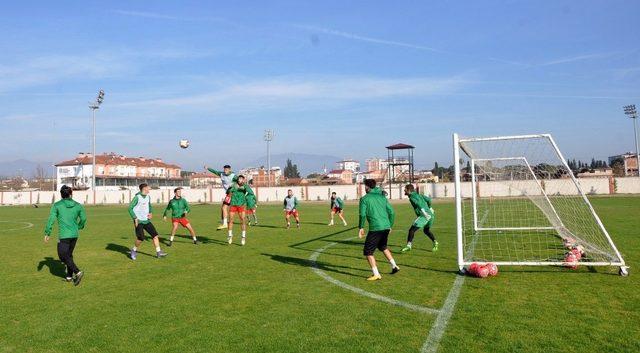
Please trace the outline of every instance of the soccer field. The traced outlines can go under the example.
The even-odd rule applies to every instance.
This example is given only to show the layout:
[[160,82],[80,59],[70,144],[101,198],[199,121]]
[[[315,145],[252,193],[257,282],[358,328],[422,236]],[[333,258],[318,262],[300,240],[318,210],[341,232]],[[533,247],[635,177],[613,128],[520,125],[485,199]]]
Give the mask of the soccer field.
[[[346,204],[347,226],[328,227],[328,204],[309,203],[300,205],[302,228],[285,230],[281,205],[260,205],[258,211],[260,226],[249,228],[247,246],[226,245],[226,231],[216,231],[219,205],[194,205],[190,218],[203,244],[195,246],[184,235],[171,247],[163,246],[170,256],[157,260],[150,241],[143,244],[136,262],[127,257],[134,240],[133,229],[125,207],[107,206],[87,207],[88,225],[81,234],[74,258],[86,275],[79,288],[62,281],[64,267],[57,259],[55,241],[43,244],[43,227],[50,208],[0,207],[0,263],[3,272],[0,287],[0,352],[466,352],[640,352],[640,275],[637,265],[640,258],[640,197],[592,198],[592,202],[631,269],[629,278],[618,277],[616,268],[503,268],[497,277],[482,279],[457,276],[453,202],[435,202],[437,218],[434,231],[440,242],[440,251],[432,253],[429,239],[417,232],[413,252],[398,254],[414,216],[408,202],[393,204],[398,216],[389,241],[401,271],[392,277],[381,253],[376,252],[384,280],[371,283],[364,280],[371,273],[362,253],[362,240],[357,239],[357,206]],[[159,219],[161,207],[156,205],[155,224],[165,240],[171,225]],[[234,240],[239,243],[239,227]]]

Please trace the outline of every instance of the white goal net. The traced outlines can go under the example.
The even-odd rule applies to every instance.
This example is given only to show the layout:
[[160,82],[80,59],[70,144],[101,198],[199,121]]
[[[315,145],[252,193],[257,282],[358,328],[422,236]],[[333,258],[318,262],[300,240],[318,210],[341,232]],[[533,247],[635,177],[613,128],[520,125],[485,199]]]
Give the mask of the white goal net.
[[458,238],[458,264],[460,269],[474,262],[493,262],[499,265],[567,265],[567,255],[571,248],[578,248],[585,254],[578,258],[578,263],[593,266],[619,266],[626,269],[624,261],[578,182],[572,173],[552,137],[548,134],[483,138],[460,138],[454,133],[454,152]]

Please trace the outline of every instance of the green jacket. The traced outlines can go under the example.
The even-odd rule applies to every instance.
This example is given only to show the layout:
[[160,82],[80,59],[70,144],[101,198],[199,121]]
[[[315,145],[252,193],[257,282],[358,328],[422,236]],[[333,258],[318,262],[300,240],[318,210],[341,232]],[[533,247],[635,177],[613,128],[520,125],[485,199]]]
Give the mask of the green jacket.
[[431,216],[433,215],[433,211],[431,208],[431,198],[427,196],[419,194],[418,192],[414,192],[409,195],[409,200],[417,216],[424,216],[423,211]]
[[246,204],[248,209],[253,209],[255,208],[257,203],[256,196],[252,193],[246,195]]
[[344,203],[343,201],[340,197],[336,197],[336,198],[331,200],[331,208],[337,207],[341,209],[345,208],[344,207]]
[[185,213],[190,212],[190,207],[186,199],[182,197],[178,198],[173,197],[169,202],[166,208],[163,213],[163,216],[166,216],[167,212],[171,210],[171,218],[181,218],[185,216]]
[[363,229],[367,220],[369,224],[369,231],[377,231],[389,229],[393,226],[395,219],[395,213],[391,205],[387,199],[382,193],[380,188],[376,187],[360,199],[359,206],[359,228]]
[[53,225],[57,219],[59,227],[59,239],[78,238],[78,230],[83,229],[87,220],[84,208],[81,204],[70,198],[68,199],[63,199],[57,202],[52,206],[48,220],[45,229],[45,235],[49,236],[51,233]]
[[237,184],[233,184],[226,193],[231,194],[231,198],[230,205],[233,206],[245,206],[247,203],[247,195],[254,195],[253,191],[248,185],[238,186]]

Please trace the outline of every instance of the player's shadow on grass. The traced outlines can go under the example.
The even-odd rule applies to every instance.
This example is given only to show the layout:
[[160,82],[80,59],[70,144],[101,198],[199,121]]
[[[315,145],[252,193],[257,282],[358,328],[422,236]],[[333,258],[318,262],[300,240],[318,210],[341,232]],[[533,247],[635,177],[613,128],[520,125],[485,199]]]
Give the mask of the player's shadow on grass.
[[306,221],[302,221],[301,224],[305,224],[318,225],[328,226],[328,223],[322,222],[314,222]]
[[328,262],[318,261],[312,262],[311,260],[300,258],[278,255],[272,254],[262,253],[263,256],[269,256],[272,260],[280,262],[287,265],[295,265],[310,268],[316,268],[326,272],[330,272],[342,274],[350,276],[362,277],[356,273],[347,272],[340,269],[345,269],[364,272],[368,272],[371,270],[351,267],[349,266],[335,265],[327,263]]
[[276,226],[272,225],[256,224],[258,225],[253,225],[249,227],[264,228],[270,228],[274,229],[279,228],[284,228],[284,226]]
[[289,245],[289,247],[293,248],[297,248],[301,246],[302,245],[310,243],[337,235],[345,233],[352,231],[356,231],[357,227],[349,227],[329,234],[323,235],[319,237],[311,239],[301,242]]
[[[212,244],[227,245],[229,244],[225,241],[216,239],[205,236],[198,235],[197,238],[200,243],[205,244]],[[185,236],[185,238],[188,238],[190,243],[191,241],[191,237],[189,236]]]
[[48,267],[50,274],[57,277],[66,278],[66,267],[61,261],[57,260],[52,257],[45,257],[42,261],[38,262],[37,271],[41,271],[45,266]]
[[[129,258],[131,249],[125,246],[117,244],[111,243],[109,243],[105,248],[106,250],[111,251],[117,252],[122,254],[126,256],[125,257]],[[142,252],[138,250],[137,254],[142,255],[144,255],[154,257],[156,257],[152,255],[144,252]]]

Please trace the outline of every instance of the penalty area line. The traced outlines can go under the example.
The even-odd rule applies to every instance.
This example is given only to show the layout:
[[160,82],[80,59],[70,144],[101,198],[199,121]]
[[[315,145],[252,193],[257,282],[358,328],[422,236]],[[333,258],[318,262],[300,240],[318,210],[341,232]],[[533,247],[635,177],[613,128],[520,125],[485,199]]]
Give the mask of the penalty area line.
[[[409,310],[434,315],[440,316],[441,310],[427,307],[405,302],[370,292],[343,282],[334,278],[329,275],[318,266],[317,260],[321,253],[329,248],[338,244],[339,243],[333,242],[314,251],[309,258],[312,265],[312,271],[327,281],[335,285],[360,295],[396,306],[403,307]],[[349,240],[354,238],[349,238]]]

